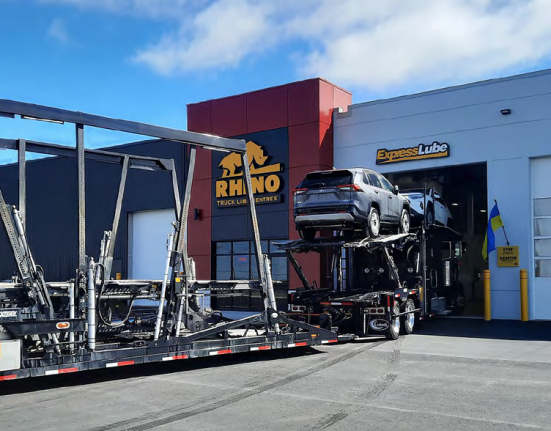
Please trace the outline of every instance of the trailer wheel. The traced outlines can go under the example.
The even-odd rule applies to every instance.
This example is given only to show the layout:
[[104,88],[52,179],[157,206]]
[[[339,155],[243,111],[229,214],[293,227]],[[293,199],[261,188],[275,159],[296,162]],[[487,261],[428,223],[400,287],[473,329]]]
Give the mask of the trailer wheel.
[[[410,313],[402,316],[401,315],[402,321],[401,331],[403,335],[408,335],[412,333],[415,325],[416,318],[415,313]],[[415,310],[415,305],[412,299],[408,299],[405,304],[403,312],[411,311]]]
[[385,332],[385,337],[390,340],[395,340],[399,338],[400,332],[400,316],[395,316],[400,313],[400,308],[398,302],[395,302],[390,319],[390,323],[389,327]]

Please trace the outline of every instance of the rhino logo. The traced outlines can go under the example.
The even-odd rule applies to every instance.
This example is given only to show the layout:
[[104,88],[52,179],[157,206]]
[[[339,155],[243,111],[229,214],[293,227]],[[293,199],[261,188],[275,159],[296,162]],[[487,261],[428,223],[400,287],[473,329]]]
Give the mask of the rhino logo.
[[[246,145],[246,150],[251,174],[261,174],[281,171],[281,163],[265,166],[264,165],[268,160],[269,156],[265,154],[263,148],[259,145],[249,140]],[[232,153],[222,159],[218,167],[224,170],[223,171],[222,178],[235,177],[243,175],[242,168],[242,156],[238,153]]]

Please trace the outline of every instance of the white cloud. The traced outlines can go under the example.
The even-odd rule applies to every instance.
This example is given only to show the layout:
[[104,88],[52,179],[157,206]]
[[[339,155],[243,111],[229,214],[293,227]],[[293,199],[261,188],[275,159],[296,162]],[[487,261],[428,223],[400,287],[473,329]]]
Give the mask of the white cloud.
[[346,87],[381,92],[407,84],[422,87],[488,77],[506,71],[516,71],[542,60],[551,52],[551,0],[402,0],[281,0],[275,1],[257,0],[43,0],[61,2],[133,14],[155,19],[171,19],[176,28],[161,36],[157,42],[138,50],[132,59],[164,75],[237,66],[246,59],[282,45],[296,47],[289,57],[294,59],[299,77],[322,76]]
[[54,40],[63,44],[69,44],[73,43],[73,42],[69,35],[64,21],[60,19],[54,19],[50,24],[48,28],[46,33],[48,37]]
[[190,27],[184,26],[175,34],[166,36],[159,42],[138,52],[134,58],[135,62],[147,64],[160,73],[167,74],[185,71],[237,65],[244,57],[262,51],[278,40],[267,33],[270,26],[265,8],[245,0],[231,0],[233,2],[219,1],[202,11],[189,23]]

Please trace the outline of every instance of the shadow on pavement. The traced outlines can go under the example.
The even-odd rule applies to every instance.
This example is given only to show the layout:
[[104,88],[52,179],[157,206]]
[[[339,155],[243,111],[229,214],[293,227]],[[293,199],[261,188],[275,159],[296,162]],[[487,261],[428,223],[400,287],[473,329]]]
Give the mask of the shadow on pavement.
[[539,341],[551,341],[551,322],[545,321],[531,321],[527,322],[507,320],[499,320],[487,321],[480,319],[456,319],[436,318],[433,320],[424,322],[415,329],[415,334],[436,336],[459,337],[512,340]]
[[39,391],[63,387],[90,385],[108,381],[114,381],[135,378],[143,378],[154,375],[161,375],[215,367],[229,366],[234,364],[251,363],[259,361],[269,361],[315,354],[316,355],[325,353],[310,347],[289,349],[281,349],[265,352],[255,352],[234,354],[225,356],[206,357],[177,361],[134,365],[125,367],[86,371],[70,374],[22,379],[18,381],[8,381],[0,383],[0,396],[4,395]]

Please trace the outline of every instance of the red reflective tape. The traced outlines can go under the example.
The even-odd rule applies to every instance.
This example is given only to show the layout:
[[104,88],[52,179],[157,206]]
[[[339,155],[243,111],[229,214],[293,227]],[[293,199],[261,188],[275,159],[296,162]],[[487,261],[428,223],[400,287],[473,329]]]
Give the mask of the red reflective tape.
[[77,369],[79,368],[73,367],[75,368],[71,368],[59,369],[58,372],[60,374],[76,372],[80,371]]
[[320,302],[321,305],[331,305],[331,303],[329,302]]
[[295,343],[295,346],[307,346],[308,343],[306,342],[298,342],[300,343]]
[[122,366],[133,365],[134,363],[134,361],[123,361],[121,362],[117,362],[118,366]]
[[0,381],[11,380],[15,379],[18,377],[14,374],[12,375],[10,375],[0,376]]
[[329,343],[337,343],[338,341],[338,339],[333,339],[335,340],[328,340]]
[[217,351],[217,354],[221,355],[222,354],[231,354],[232,352],[232,350],[231,349],[227,349],[225,350],[221,350]]
[[263,346],[259,347],[259,350],[270,350],[271,348],[271,346]]
[[173,357],[174,360],[187,359],[188,357],[188,355],[184,354],[182,355],[177,355]]
[[342,305],[347,306],[352,306],[355,304],[351,302],[343,302]]

